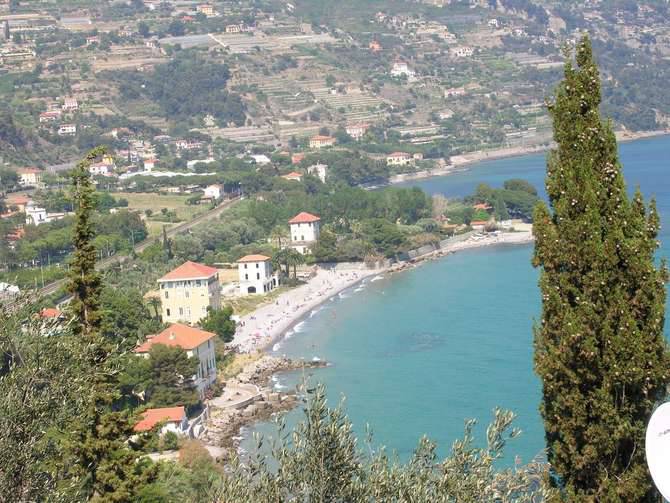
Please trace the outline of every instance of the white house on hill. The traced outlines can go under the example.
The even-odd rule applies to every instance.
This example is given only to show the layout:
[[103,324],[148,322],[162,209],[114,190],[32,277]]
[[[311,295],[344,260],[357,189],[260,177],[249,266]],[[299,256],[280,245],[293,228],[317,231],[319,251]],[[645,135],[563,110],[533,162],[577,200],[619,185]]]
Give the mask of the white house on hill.
[[269,292],[278,286],[279,282],[277,275],[273,273],[273,271],[270,257],[256,254],[257,255],[247,255],[238,260],[238,268],[240,287],[240,293],[242,296]]
[[303,254],[311,252],[309,246],[319,239],[320,231],[320,218],[307,212],[301,212],[289,221],[291,243],[291,247]]

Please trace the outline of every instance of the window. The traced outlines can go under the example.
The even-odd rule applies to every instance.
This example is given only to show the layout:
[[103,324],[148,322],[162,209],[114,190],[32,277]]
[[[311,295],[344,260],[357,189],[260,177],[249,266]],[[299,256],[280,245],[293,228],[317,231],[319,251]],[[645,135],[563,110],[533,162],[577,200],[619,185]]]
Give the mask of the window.
[[182,316],[183,314],[183,309],[181,306],[179,309],[179,315]]
[[199,287],[201,286],[201,280],[196,280],[196,286]]
[[170,309],[168,308],[167,307],[166,312],[167,317],[171,316],[170,315]]
[[245,280],[248,280],[248,274],[245,274]]
[[305,235],[301,236],[301,241],[304,241],[305,240],[304,236]]
[[256,268],[259,268],[259,263],[254,264],[256,265]]
[[211,340],[209,340],[207,341],[208,347],[208,349],[211,348]]
[[260,273],[257,273],[257,279],[260,279]]
[[189,292],[187,289],[185,292],[185,297],[188,298],[189,298]]
[[167,291],[165,291],[165,298],[168,299],[169,297],[169,292]]
[[245,270],[246,268],[247,270],[248,264],[245,263],[244,266]]

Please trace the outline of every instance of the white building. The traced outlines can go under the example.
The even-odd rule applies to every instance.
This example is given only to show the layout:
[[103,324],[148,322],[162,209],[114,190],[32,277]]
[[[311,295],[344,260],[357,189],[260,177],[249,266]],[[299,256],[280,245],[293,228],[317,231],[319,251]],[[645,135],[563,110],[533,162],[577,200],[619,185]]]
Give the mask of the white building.
[[58,135],[63,136],[70,136],[75,135],[77,130],[77,126],[73,124],[63,124],[59,127],[58,131]]
[[408,67],[407,63],[398,61],[394,63],[390,73],[392,76],[397,77],[406,76],[409,80],[415,76],[415,72]]
[[250,155],[250,157],[254,160],[256,164],[261,165],[265,165],[270,164],[271,160],[270,158],[263,154],[257,154],[255,155]]
[[403,152],[395,152],[387,155],[386,161],[388,165],[403,166],[407,165],[412,163],[413,159],[409,153]]
[[96,176],[106,176],[111,174],[111,168],[113,167],[108,164],[104,163],[97,163],[89,165],[89,171],[91,175]]
[[149,158],[151,159],[146,159],[143,161],[144,169],[149,172],[151,172],[156,166],[158,162],[158,160],[154,158]]
[[289,221],[291,244],[290,246],[302,254],[310,253],[310,245],[314,243],[319,239],[320,231],[320,218],[312,214],[305,212],[301,212]]
[[205,188],[204,193],[204,198],[210,198],[208,199],[218,200],[222,197],[224,192],[222,186],[218,184],[214,184]]
[[369,127],[369,125],[364,123],[357,124],[353,124],[346,127],[346,131],[348,135],[352,137],[353,139],[358,140],[364,135]]
[[243,296],[253,294],[269,292],[278,286],[279,283],[277,275],[273,273],[271,261],[270,257],[262,255],[248,255],[238,260],[238,269],[240,285],[240,294]]
[[318,163],[308,167],[307,170],[308,174],[318,177],[324,184],[327,178],[328,166],[324,164]]
[[62,110],[65,111],[74,111],[78,110],[78,102],[76,98],[69,97],[64,99],[64,102],[62,106]]
[[462,57],[469,57],[473,56],[475,50],[471,47],[465,46],[458,46],[450,49],[450,54],[455,57],[461,58]]
[[26,187],[36,187],[40,185],[42,175],[42,171],[36,168],[19,168],[17,172],[19,179],[19,185]]
[[45,208],[39,207],[34,201],[29,201],[25,207],[25,220],[27,225],[39,225],[61,219],[65,216],[65,213],[48,213]]
[[160,333],[153,336],[149,336],[146,342],[135,349],[135,353],[149,359],[151,347],[156,344],[162,344],[168,346],[179,347],[186,351],[188,357],[196,357],[199,363],[196,374],[192,378],[200,396],[204,396],[204,391],[210,387],[216,380],[217,372],[216,368],[215,345],[217,334],[185,325],[176,323],[171,325]]

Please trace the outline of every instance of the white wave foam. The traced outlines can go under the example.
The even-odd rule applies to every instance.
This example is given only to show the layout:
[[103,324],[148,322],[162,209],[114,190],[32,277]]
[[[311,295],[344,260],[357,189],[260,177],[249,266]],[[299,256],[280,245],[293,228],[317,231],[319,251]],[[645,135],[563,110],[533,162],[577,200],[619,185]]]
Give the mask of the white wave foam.
[[383,279],[385,278],[381,275],[378,275],[374,277],[369,281],[373,282],[378,281]]
[[361,286],[357,287],[354,291],[355,292],[360,292],[364,290],[365,290],[365,286]]
[[305,326],[306,322],[302,321],[295,325],[294,329],[294,333],[299,333],[304,331]]
[[350,295],[345,293],[346,292],[342,292],[338,294],[338,297],[341,299],[345,299],[350,297]]
[[323,307],[319,307],[311,311],[309,318],[311,318],[324,309]]
[[280,343],[276,343],[275,345],[274,343],[272,350],[274,351],[272,352],[277,352],[281,347]]

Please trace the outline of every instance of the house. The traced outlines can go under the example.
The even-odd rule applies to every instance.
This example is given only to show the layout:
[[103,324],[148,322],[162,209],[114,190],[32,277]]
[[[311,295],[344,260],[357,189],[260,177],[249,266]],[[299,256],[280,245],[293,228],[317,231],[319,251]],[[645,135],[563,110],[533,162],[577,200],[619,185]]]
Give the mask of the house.
[[365,123],[358,123],[360,124],[347,125],[346,130],[347,134],[353,138],[353,139],[358,140],[368,131],[369,125]]
[[150,172],[157,166],[158,160],[154,158],[149,158],[151,159],[145,159],[143,162],[145,172],[146,171]]
[[39,118],[39,122],[42,123],[54,122],[60,119],[62,114],[60,110],[56,110],[52,111],[48,111],[40,113]]
[[211,199],[215,201],[221,199],[224,193],[223,185],[217,184],[213,184],[205,188],[203,197],[206,199]]
[[303,254],[311,252],[309,246],[314,243],[319,239],[320,231],[320,217],[306,212],[301,212],[289,221],[291,247]]
[[65,111],[70,112],[77,111],[79,106],[78,101],[76,98],[68,97],[66,97],[62,106],[62,110]]
[[280,177],[283,177],[281,178],[291,181],[300,181],[302,178],[302,174],[294,171]]
[[298,164],[304,160],[305,158],[305,154],[303,153],[296,153],[291,156],[291,160],[292,164]]
[[405,76],[410,79],[415,76],[415,72],[408,67],[407,63],[399,61],[396,61],[393,65],[390,74],[394,77],[398,77]]
[[476,210],[482,210],[487,211],[492,209],[492,208],[489,204],[485,203],[478,203],[473,206],[473,208]]
[[208,308],[217,309],[221,307],[220,289],[218,269],[194,262],[188,261],[157,280],[161,291],[162,321],[171,323],[179,321],[194,323],[206,316]]
[[270,164],[271,160],[270,158],[263,154],[257,154],[255,155],[250,155],[250,156],[254,161],[256,164],[261,165],[265,165]]
[[378,52],[382,51],[382,47],[380,43],[376,40],[371,40],[368,46],[371,51],[375,53]]
[[36,168],[20,168],[16,170],[19,177],[19,185],[26,187],[34,187],[38,186],[41,182],[42,176],[42,171]]
[[99,163],[91,164],[88,169],[91,175],[96,176],[107,176],[111,174],[111,169],[112,167],[108,164],[103,162]]
[[160,434],[161,436],[168,432],[173,432],[180,435],[185,434],[188,428],[188,422],[184,406],[175,406],[177,407],[158,408],[148,409],[142,413],[140,421],[134,427],[134,431],[139,433],[150,431],[156,426],[160,424],[161,426]]
[[233,34],[240,33],[244,31],[245,31],[244,26],[244,24],[231,24],[225,26],[225,33],[229,34]]
[[470,57],[474,55],[474,50],[472,47],[464,46],[458,46],[450,49],[450,54],[455,57],[459,58],[466,57]]
[[86,46],[89,46],[98,43],[100,43],[100,37],[98,36],[90,36],[86,37]]
[[201,4],[196,7],[196,12],[204,14],[206,16],[213,16],[214,14],[214,8],[212,5],[208,4]]
[[56,308],[45,308],[40,311],[39,316],[41,318],[46,319],[59,320],[64,318],[63,312]]
[[240,287],[240,294],[243,296],[253,294],[269,292],[278,286],[279,282],[277,275],[273,271],[270,257],[256,254],[257,255],[248,255],[243,257],[238,260],[238,268]]
[[470,226],[473,230],[480,231],[481,231],[485,229],[489,222],[484,220],[480,220],[482,221],[472,221],[470,222]]
[[11,208],[15,207],[21,212],[25,212],[27,204],[31,201],[27,196],[19,194],[11,194],[6,197],[5,202],[7,207]]
[[307,167],[308,174],[318,177],[324,184],[326,182],[328,167],[327,165],[319,163]]
[[414,153],[412,156],[412,160],[415,161],[419,161],[423,160],[423,153],[419,152],[418,153]]
[[71,136],[76,134],[77,130],[77,126],[73,124],[63,124],[59,127],[58,131],[58,135],[63,136]]
[[182,140],[176,140],[175,143],[177,150],[192,150],[200,148],[203,146],[203,142],[195,141],[180,139]]
[[404,166],[412,163],[413,161],[412,157],[409,153],[403,152],[393,152],[387,156],[386,161],[388,165],[395,166]]
[[192,378],[200,396],[203,397],[205,392],[216,380],[217,373],[216,369],[215,342],[217,334],[182,324],[174,323],[158,334],[148,337],[146,341],[134,350],[137,354],[149,359],[151,347],[156,344],[183,348],[189,358],[194,357],[199,360],[197,372]]
[[334,145],[336,141],[334,137],[321,135],[316,135],[310,139],[310,148],[317,149]]
[[25,210],[26,216],[26,224],[39,225],[43,223],[47,223],[51,221],[49,217],[45,208],[42,208],[32,201],[30,201],[26,206]]

